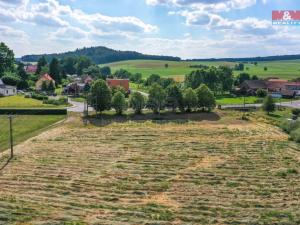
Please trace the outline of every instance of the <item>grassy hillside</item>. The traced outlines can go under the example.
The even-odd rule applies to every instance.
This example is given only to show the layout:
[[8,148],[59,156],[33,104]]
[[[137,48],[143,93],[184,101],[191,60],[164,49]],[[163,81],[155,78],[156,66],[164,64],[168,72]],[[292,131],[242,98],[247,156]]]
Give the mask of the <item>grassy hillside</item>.
[[71,125],[65,124],[38,137],[16,148],[16,158],[5,169],[0,177],[0,223],[7,224],[76,224],[80,225],[95,224],[158,224],[162,225],[175,224],[241,224],[245,225],[262,224],[284,224],[295,225],[300,223],[300,204],[299,200],[300,180],[300,157],[299,146],[288,140],[288,137],[277,128],[261,122],[247,122],[235,119],[231,113],[222,112],[220,120],[198,122],[157,124],[149,122],[141,123],[113,123],[104,127],[75,125],[75,119],[70,119]]
[[[107,65],[111,67],[113,72],[119,69],[125,69],[132,73],[142,73],[144,77],[146,77],[152,74],[158,74],[162,76],[173,77],[180,80],[183,79],[184,75],[196,69],[197,68],[190,68],[189,65],[206,65],[213,66],[226,65],[233,66],[237,63],[231,62],[226,62],[222,61],[218,62],[186,62],[182,61],[178,62],[169,61],[149,60],[133,60],[131,61],[127,61],[112,63]],[[262,62],[258,62],[258,65],[256,66],[252,64],[245,64],[245,68],[247,67],[250,69],[243,71],[252,75],[256,75],[262,78],[265,78],[270,76],[274,76],[286,79],[291,79],[295,78],[300,77],[300,60],[291,60],[289,61],[280,61]],[[241,71],[234,71],[235,75],[239,74]],[[166,69],[165,67],[166,62],[170,66]],[[268,67],[268,71],[264,71],[264,67]]]

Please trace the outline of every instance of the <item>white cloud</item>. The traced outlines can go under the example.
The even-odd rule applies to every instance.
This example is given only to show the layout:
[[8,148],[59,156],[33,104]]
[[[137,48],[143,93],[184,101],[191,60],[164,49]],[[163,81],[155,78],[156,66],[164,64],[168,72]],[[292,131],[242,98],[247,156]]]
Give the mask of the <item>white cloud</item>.
[[187,7],[193,9],[211,10],[216,11],[225,11],[231,9],[231,8],[236,9],[241,9],[249,7],[255,4],[256,4],[256,0],[146,0],[146,3],[153,6],[158,5],[167,5],[177,7]]
[[15,39],[24,39],[28,37],[26,33],[20,30],[14,29],[10,27],[6,26],[4,26],[0,25],[0,39],[8,39],[6,38]]

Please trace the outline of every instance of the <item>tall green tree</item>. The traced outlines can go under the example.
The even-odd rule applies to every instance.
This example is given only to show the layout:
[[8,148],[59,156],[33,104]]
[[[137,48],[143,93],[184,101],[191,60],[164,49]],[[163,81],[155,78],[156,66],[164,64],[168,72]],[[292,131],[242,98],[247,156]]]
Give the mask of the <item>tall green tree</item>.
[[50,81],[49,85],[48,86],[47,90],[52,93],[55,91],[55,86],[53,82],[54,81]]
[[28,79],[28,75],[25,70],[24,68],[24,64],[20,62],[19,62],[17,66],[17,75],[24,81],[26,81]]
[[167,101],[167,106],[171,107],[173,112],[175,112],[178,107],[182,112],[184,109],[183,98],[182,93],[179,87],[175,84],[172,84],[168,86],[166,90],[167,94],[167,98],[166,103]]
[[187,88],[183,93],[183,98],[184,104],[186,108],[186,109],[187,112],[191,112],[193,108],[196,108],[198,103],[198,99],[196,94],[194,90],[191,88]]
[[63,70],[68,74],[71,74],[72,75],[76,73],[76,66],[75,66],[77,62],[77,59],[74,57],[68,57],[66,58],[61,61]]
[[265,97],[263,104],[263,110],[268,113],[269,116],[270,112],[274,112],[276,108],[276,106],[274,100],[271,95],[269,95]]
[[119,91],[115,93],[112,99],[112,107],[115,109],[116,113],[116,114],[121,115],[126,108],[126,102],[124,94],[121,92]]
[[84,56],[80,56],[77,61],[76,68],[76,69],[78,75],[82,75],[83,73],[83,69],[88,68],[91,64],[92,66],[92,63],[90,59],[89,58]]
[[12,50],[6,45],[2,42],[0,44],[0,76],[1,78],[4,74],[4,72],[10,72],[14,70],[14,54]]
[[148,103],[149,107],[153,110],[154,113],[159,113],[161,109],[165,106],[166,98],[166,93],[165,91],[159,84],[155,83],[150,87],[149,92]]
[[196,90],[196,92],[198,100],[198,107],[204,111],[205,110],[210,111],[215,108],[216,104],[215,98],[213,93],[205,84],[201,84]]
[[105,110],[109,110],[111,107],[111,97],[112,99],[111,91],[104,80],[99,79],[99,80],[94,81],[91,88],[91,96],[90,101],[92,105],[97,112],[101,112]]
[[47,66],[47,61],[45,57],[46,56],[41,56],[43,57],[39,58],[37,65],[37,67],[36,74],[39,75],[42,73],[42,68],[46,66]]
[[111,75],[111,68],[107,66],[102,67],[100,69],[100,73],[102,77],[103,80],[104,78],[104,80],[109,76]]
[[145,99],[143,95],[139,92],[135,92],[131,94],[129,99],[129,103],[130,107],[132,107],[134,110],[136,114],[141,114],[143,109],[145,106]]
[[48,86],[46,82],[47,81],[43,81],[41,86],[41,90],[44,91],[48,91]]
[[57,58],[53,58],[50,63],[49,68],[49,72],[51,76],[55,81],[58,84],[62,83],[61,82],[60,69],[60,64],[58,59]]

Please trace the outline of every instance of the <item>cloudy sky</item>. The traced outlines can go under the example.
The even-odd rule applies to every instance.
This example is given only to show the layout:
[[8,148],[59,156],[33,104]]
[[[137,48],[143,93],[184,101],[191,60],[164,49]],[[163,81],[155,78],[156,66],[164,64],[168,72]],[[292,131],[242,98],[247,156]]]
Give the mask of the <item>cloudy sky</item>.
[[69,51],[78,48],[93,46],[104,46],[121,50],[135,50],[143,53],[179,56],[183,58],[232,57],[264,56],[269,55],[300,54],[300,26],[272,26],[271,17],[272,10],[300,10],[299,0],[0,0],[0,40],[9,45],[18,57],[27,54],[51,53]]

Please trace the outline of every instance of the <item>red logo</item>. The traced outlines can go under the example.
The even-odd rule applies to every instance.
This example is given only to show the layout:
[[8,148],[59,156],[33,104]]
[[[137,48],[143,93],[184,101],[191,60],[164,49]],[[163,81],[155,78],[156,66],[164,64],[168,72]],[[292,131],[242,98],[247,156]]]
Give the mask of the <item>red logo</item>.
[[272,12],[272,20],[275,21],[295,21],[300,20],[300,10],[294,11],[296,10],[275,10],[273,11]]

